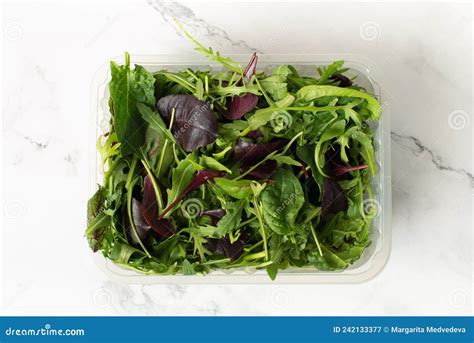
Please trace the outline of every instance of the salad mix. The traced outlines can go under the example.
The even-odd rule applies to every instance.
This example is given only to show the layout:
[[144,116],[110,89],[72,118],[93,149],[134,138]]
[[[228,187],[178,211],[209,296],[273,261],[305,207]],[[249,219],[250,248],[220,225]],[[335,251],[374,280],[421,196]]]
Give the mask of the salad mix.
[[372,196],[369,179],[376,173],[372,132],[368,122],[379,120],[381,109],[379,102],[345,75],[347,70],[340,61],[318,68],[313,76],[301,75],[292,64],[277,65],[270,74],[257,71],[258,56],[254,53],[245,68],[210,48],[206,48],[184,31],[200,52],[226,68],[221,72],[187,69],[177,72],[162,70],[153,73],[138,64],[132,67],[127,52],[124,66],[110,62],[111,79],[109,85],[110,129],[96,142],[104,175],[102,184],[88,202],[88,226],[85,234],[93,252],[99,251],[119,265],[147,274],[205,274],[215,270],[242,268],[265,269],[272,280],[280,270],[292,267],[332,270],[344,269],[359,258],[370,242],[370,227],[373,214],[363,206]]

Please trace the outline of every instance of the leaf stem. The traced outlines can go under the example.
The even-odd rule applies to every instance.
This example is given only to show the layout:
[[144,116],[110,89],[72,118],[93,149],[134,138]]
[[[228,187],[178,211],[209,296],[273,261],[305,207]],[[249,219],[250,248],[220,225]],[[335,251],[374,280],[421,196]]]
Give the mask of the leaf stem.
[[260,226],[260,230],[263,241],[265,259],[267,262],[269,257],[268,254],[267,241],[264,224],[263,222],[261,210],[260,206],[261,206],[260,202],[255,198],[254,200],[254,204],[257,218]]
[[136,227],[133,218],[131,210],[132,195],[132,191],[133,187],[138,179],[135,179],[130,182],[129,186],[130,188],[127,192],[127,212],[129,219],[130,225],[132,229],[132,231],[139,244],[145,253],[148,257],[152,257],[142,242],[140,238]]
[[319,254],[321,255],[319,256],[323,256],[322,250],[321,249],[320,244],[315,231],[313,225],[311,225],[311,230],[312,234],[317,246]]
[[164,207],[163,201],[162,199],[161,192],[157,183],[157,182],[154,177],[151,170],[150,169],[147,162],[143,160],[141,160],[141,161],[149,176],[153,186],[155,192],[158,205],[160,209]]

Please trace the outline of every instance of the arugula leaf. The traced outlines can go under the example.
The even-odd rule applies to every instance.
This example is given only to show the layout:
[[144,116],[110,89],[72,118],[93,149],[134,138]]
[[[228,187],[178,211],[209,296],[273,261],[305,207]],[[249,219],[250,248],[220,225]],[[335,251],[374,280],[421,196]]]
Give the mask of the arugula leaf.
[[217,229],[215,233],[215,238],[221,238],[228,234],[232,230],[237,227],[241,223],[242,212],[246,203],[246,199],[233,202],[226,203],[223,207],[226,212],[226,214],[221,218],[217,224]]
[[368,119],[374,120],[378,120],[380,116],[381,111],[381,107],[379,102],[375,98],[368,94],[358,90],[346,88],[342,88],[333,86],[308,85],[298,90],[296,94],[296,98],[304,101],[309,102],[321,97],[333,96],[336,97],[346,97],[359,98],[363,99],[367,101],[367,107],[370,112],[370,116]]
[[139,253],[141,252],[137,249],[126,244],[118,243],[117,241],[114,246],[111,256],[112,259],[119,263],[127,263],[130,259],[133,253]]
[[344,133],[344,129],[346,124],[344,120],[340,120],[333,123],[323,134],[317,143],[315,148],[314,155],[315,163],[318,170],[323,176],[327,176],[323,170],[325,162],[324,155],[326,151],[329,146],[328,144],[323,144],[335,138],[336,138]]
[[328,80],[348,70],[346,69],[342,69],[340,68],[344,65],[344,61],[340,60],[336,61],[329,65],[325,67],[319,68],[317,68],[318,72],[320,75],[320,79],[317,81],[318,85],[323,85],[328,83]]
[[368,165],[371,175],[375,175],[376,171],[375,162],[374,150],[373,146],[372,141],[366,134],[361,131],[357,131],[352,134],[353,140],[357,141],[360,145],[360,152],[363,158]]
[[156,101],[154,96],[155,90],[154,86],[155,82],[154,76],[143,67],[139,65],[135,65],[134,70],[130,74],[130,82],[131,92],[134,97],[136,102],[140,102],[150,106],[154,106]]
[[189,157],[180,161],[177,165],[172,171],[172,184],[171,188],[167,190],[168,198],[167,208],[177,200],[192,180],[196,171],[194,166],[191,162]]

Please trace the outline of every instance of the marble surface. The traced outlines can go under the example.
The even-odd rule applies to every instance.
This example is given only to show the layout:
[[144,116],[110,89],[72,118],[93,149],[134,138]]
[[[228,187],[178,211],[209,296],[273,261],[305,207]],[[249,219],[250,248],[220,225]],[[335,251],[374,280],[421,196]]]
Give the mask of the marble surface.
[[[36,2],[12,1],[3,3],[2,202],[3,219],[2,240],[2,313],[9,315],[467,315],[472,313],[472,190],[472,6],[468,3],[319,3],[179,2],[150,1]],[[302,53],[355,53],[373,59],[385,73],[383,85],[389,93],[392,131],[393,236],[391,256],[384,270],[372,280],[360,284],[300,285],[126,285],[110,281],[95,266],[83,236],[89,168],[88,154],[90,117],[89,102],[91,81],[95,72],[104,62],[126,50],[135,54],[188,53],[192,45],[177,33],[172,20],[174,16],[199,40],[223,52]]]

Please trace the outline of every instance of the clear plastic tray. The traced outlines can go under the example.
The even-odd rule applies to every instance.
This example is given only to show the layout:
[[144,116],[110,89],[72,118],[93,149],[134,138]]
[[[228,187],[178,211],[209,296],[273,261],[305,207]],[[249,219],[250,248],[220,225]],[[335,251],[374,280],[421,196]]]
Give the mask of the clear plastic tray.
[[[294,284],[317,283],[353,283],[365,281],[377,275],[383,268],[389,258],[391,238],[391,183],[389,106],[387,93],[381,85],[382,73],[372,61],[356,55],[271,55],[259,54],[258,69],[268,72],[277,64],[293,64],[302,74],[315,75],[317,66],[323,66],[340,59],[345,60],[345,66],[351,69],[345,75],[357,76],[357,83],[376,96],[382,105],[382,115],[379,123],[374,123],[375,135],[375,154],[378,172],[372,181],[375,203],[379,210],[372,221],[371,232],[371,245],[366,249],[361,258],[345,270],[339,271],[320,271],[314,268],[291,268],[279,271],[276,281],[271,281],[265,270],[252,270],[240,269],[232,271],[215,271],[205,275],[186,276],[182,275],[146,275],[118,266],[98,252],[92,255],[99,268],[115,281],[142,284],[165,283],[187,284],[206,283],[290,283]],[[89,140],[90,162],[90,196],[94,193],[102,180],[98,153],[95,144],[99,136],[108,130],[108,120],[110,116],[108,108],[108,83],[110,79],[109,63],[107,62],[96,72],[91,91],[91,127]],[[194,55],[161,55],[131,56],[131,63],[139,64],[151,71],[163,69],[178,71],[188,67],[218,71],[225,70],[222,66],[208,60],[201,56]],[[249,55],[227,55],[243,65],[247,63]],[[113,59],[123,64],[123,57]]]

